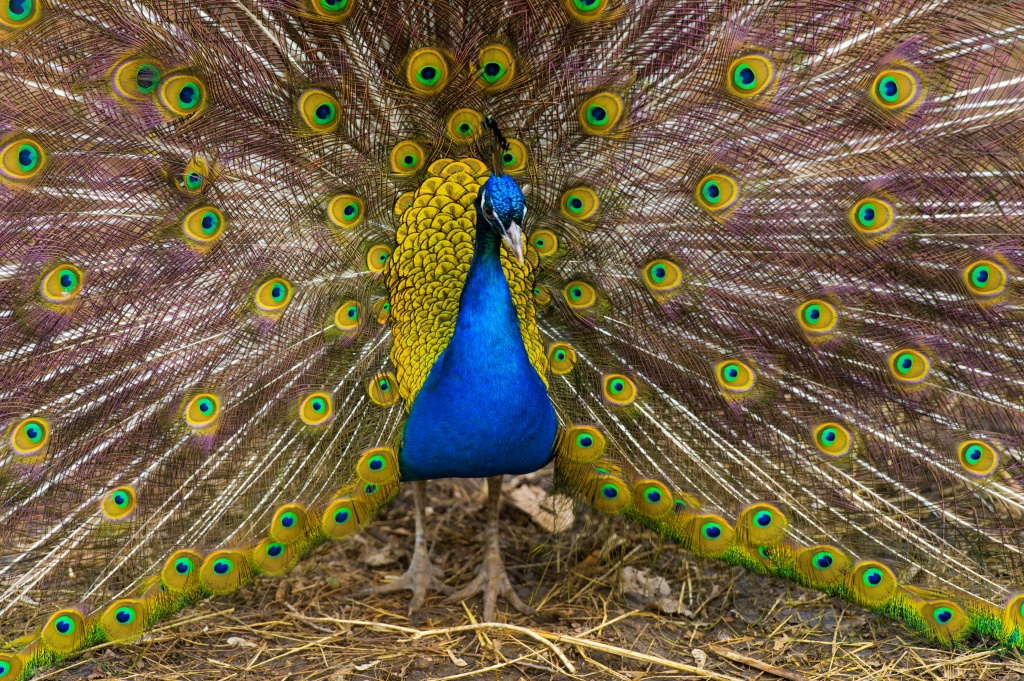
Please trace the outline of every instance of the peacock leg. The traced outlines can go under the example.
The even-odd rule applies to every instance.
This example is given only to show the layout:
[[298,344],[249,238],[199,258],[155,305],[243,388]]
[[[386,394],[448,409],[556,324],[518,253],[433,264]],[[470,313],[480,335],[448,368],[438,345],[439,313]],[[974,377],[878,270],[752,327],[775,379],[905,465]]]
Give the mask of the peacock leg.
[[454,590],[442,581],[444,576],[442,569],[432,563],[427,548],[425,511],[426,507],[426,481],[414,481],[413,485],[415,506],[415,541],[413,555],[408,570],[396,580],[369,590],[370,593],[381,594],[404,590],[410,590],[413,594],[409,606],[410,615],[421,608],[428,592],[432,590],[450,595]]
[[499,538],[499,516],[502,485],[502,476],[487,477],[488,489],[486,539],[485,553],[475,578],[467,585],[447,598],[447,602],[459,602],[478,594],[483,595],[483,620],[489,622],[495,621],[497,597],[502,596],[518,611],[525,614],[532,614],[533,610],[520,599],[513,589],[507,573],[501,553]]

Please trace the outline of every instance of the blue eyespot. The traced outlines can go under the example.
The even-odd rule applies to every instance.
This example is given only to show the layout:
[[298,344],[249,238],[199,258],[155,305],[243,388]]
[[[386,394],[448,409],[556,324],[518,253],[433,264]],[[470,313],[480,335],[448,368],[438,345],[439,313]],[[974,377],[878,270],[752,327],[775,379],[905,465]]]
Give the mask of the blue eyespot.
[[75,628],[75,623],[73,619],[67,616],[61,616],[56,621],[54,625],[55,629],[61,634],[66,635],[71,634]]

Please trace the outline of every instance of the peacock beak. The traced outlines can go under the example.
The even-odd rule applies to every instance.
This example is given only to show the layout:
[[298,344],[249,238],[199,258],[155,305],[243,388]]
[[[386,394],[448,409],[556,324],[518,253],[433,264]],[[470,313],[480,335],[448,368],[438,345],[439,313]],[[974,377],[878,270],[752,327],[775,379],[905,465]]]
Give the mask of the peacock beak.
[[515,255],[520,265],[524,265],[524,256],[523,235],[521,227],[515,222],[511,222],[509,227],[503,233],[503,238],[506,244]]

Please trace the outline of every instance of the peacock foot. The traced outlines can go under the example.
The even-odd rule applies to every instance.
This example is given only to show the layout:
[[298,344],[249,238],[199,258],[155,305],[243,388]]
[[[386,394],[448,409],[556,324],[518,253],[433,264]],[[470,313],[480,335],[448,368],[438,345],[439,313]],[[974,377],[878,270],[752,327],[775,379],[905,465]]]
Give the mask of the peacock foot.
[[478,594],[483,596],[483,622],[495,622],[497,599],[500,595],[515,609],[524,614],[533,614],[533,610],[522,601],[514,590],[508,575],[499,548],[488,546],[475,578],[468,584],[449,596],[445,602],[453,603],[463,601]]
[[444,574],[442,569],[431,562],[425,544],[417,543],[409,567],[403,575],[395,580],[367,590],[368,594],[385,594],[405,590],[412,591],[412,597],[409,604],[409,615],[413,614],[423,606],[427,595],[431,592],[439,592],[447,595],[453,593],[454,589],[443,582]]
[[412,615],[422,607],[429,592],[434,591],[448,595],[454,590],[443,582],[444,574],[442,570],[431,562],[427,545],[426,532],[426,481],[417,481],[413,483],[415,507],[415,540],[413,556],[406,572],[396,580],[377,587],[367,589],[364,594],[382,594],[405,590],[411,590],[413,595],[409,605],[409,614]]
[[486,546],[484,555],[475,577],[471,582],[448,597],[447,602],[453,603],[463,601],[478,594],[483,596],[483,620],[487,622],[495,621],[497,598],[501,596],[518,611],[524,614],[533,614],[533,610],[523,602],[515,592],[509,579],[501,553],[499,538],[499,514],[502,476],[495,476],[487,479],[488,487]]

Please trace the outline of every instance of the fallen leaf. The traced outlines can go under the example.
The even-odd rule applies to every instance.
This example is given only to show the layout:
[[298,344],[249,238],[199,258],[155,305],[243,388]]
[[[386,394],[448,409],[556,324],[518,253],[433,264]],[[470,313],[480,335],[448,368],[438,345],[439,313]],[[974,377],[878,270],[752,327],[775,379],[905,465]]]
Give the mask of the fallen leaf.
[[455,654],[451,648],[445,650],[455,666],[460,667],[465,667],[469,664],[463,659],[459,657]]
[[668,614],[674,614],[680,611],[678,599],[672,597],[672,590],[670,585],[662,576],[652,575],[647,570],[639,570],[630,566],[625,566],[622,571],[622,584],[625,592],[654,606],[659,610]]
[[361,665],[357,665],[353,667],[354,670],[359,671],[365,671],[374,667],[380,664],[381,660],[378,659],[368,663]]
[[226,642],[230,645],[238,647],[251,648],[257,647],[257,644],[244,638],[240,637],[229,637]]
[[529,515],[536,524],[547,532],[565,532],[571,528],[575,519],[572,500],[563,495],[549,493],[539,486],[529,484],[525,484],[505,491],[506,500],[514,506]]
[[704,669],[707,662],[707,655],[702,650],[694,648],[691,652],[691,654],[695,661],[697,669]]

